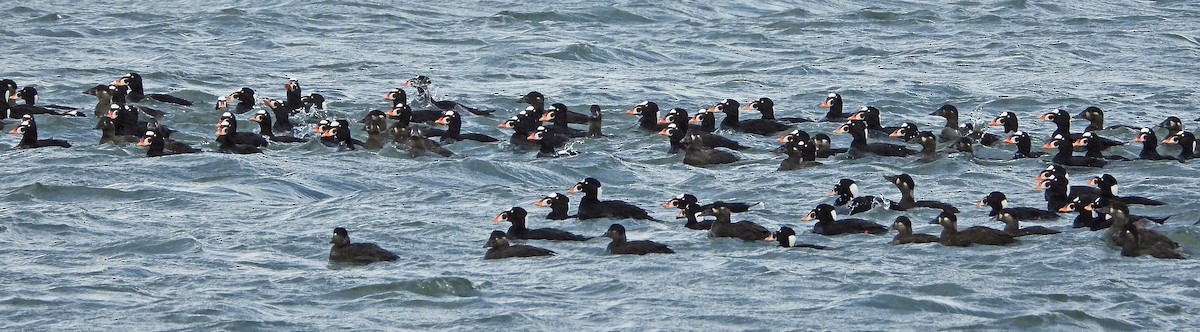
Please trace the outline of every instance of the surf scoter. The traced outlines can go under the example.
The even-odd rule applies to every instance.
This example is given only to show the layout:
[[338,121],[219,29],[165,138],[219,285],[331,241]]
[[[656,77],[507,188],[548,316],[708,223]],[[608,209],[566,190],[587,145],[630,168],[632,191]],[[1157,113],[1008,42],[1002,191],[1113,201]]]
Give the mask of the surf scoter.
[[1138,128],[1125,125],[1116,125],[1108,127],[1104,127],[1105,121],[1105,112],[1101,109],[1095,106],[1090,106],[1074,116],[1074,118],[1087,120],[1090,124],[1083,130],[1087,132],[1118,128],[1138,129]]
[[905,211],[909,209],[921,207],[937,209],[954,213],[958,213],[960,210],[950,204],[931,200],[924,200],[918,201],[912,196],[915,189],[915,183],[910,175],[902,173],[898,175],[884,176],[885,179],[896,186],[901,193],[902,197],[900,201],[892,204],[890,209],[900,211]]
[[[699,126],[688,123],[690,119],[686,110],[680,108],[676,108],[668,111],[666,115],[659,121],[659,124],[666,124],[668,128],[673,123],[680,132],[678,138],[680,141],[687,134],[700,135],[705,146],[712,148],[716,148],[721,147],[733,150],[743,150],[749,148],[738,142],[719,135],[704,131]],[[671,134],[667,136],[674,138]]]
[[[1112,201],[1104,206],[1096,206],[1090,203],[1086,208],[1107,214],[1112,218],[1112,224],[1108,227],[1107,236],[1109,241],[1119,247],[1124,247],[1126,238],[1121,236],[1121,232],[1130,224],[1138,221],[1131,219],[1128,206],[1120,202]],[[1183,249],[1179,243],[1163,235],[1148,229],[1139,229],[1139,236],[1137,239],[1139,248],[1155,248],[1166,253],[1170,252],[1181,253]]]
[[961,231],[957,230],[957,218],[955,214],[947,212],[943,212],[930,224],[940,224],[943,228],[938,242],[943,245],[965,247],[975,244],[992,245],[1005,245],[1017,242],[1015,237],[1003,231],[981,226],[973,226]]
[[841,207],[844,206],[850,215],[868,211],[877,206],[885,206],[883,200],[874,196],[861,196],[857,183],[853,180],[843,178],[838,181],[828,194],[829,196],[838,195],[833,205]]
[[1046,153],[1038,151],[1031,151],[1032,146],[1031,137],[1026,133],[1022,131],[1016,131],[1004,140],[1005,143],[1014,144],[1018,147],[1012,159],[1035,158],[1039,158],[1046,155]]
[[483,134],[473,133],[461,133],[462,122],[461,117],[457,111],[445,111],[442,116],[434,123],[446,125],[447,129],[443,135],[441,136],[443,141],[448,140],[470,140],[487,143],[500,141],[497,139]]
[[1081,137],[1073,142],[1072,147],[1084,147],[1086,152],[1085,157],[1108,160],[1115,160],[1126,161],[1130,159],[1117,155],[1104,155],[1102,151],[1106,148],[1100,144],[1092,132],[1086,132],[1081,135]]
[[812,230],[813,233],[830,236],[830,235],[851,234],[884,234],[888,231],[884,226],[868,220],[855,218],[837,219],[837,214],[833,206],[828,204],[820,204],[801,219],[803,221],[817,220]]
[[995,219],[1004,223],[1005,225],[1003,231],[1015,237],[1027,236],[1028,235],[1048,235],[1062,233],[1059,231],[1042,226],[1032,226],[1023,228],[1019,226],[1019,219],[1010,212],[1006,210],[1001,210],[995,215]]
[[536,206],[550,207],[551,209],[545,219],[550,220],[563,220],[573,218],[576,216],[568,214],[570,199],[569,197],[560,193],[552,193],[535,202]]
[[846,153],[850,149],[842,148],[831,148],[831,138],[827,135],[823,133],[819,133],[812,136],[812,141],[816,148],[816,154],[818,158],[828,158],[838,154]]
[[774,233],[773,236],[778,243],[780,247],[790,248],[794,247],[805,248],[809,248],[823,250],[832,249],[826,246],[811,244],[797,242],[796,233],[793,229],[787,226],[781,226],[780,230]]
[[147,149],[146,156],[151,157],[200,152],[199,150],[190,148],[178,150],[171,150],[167,149],[166,139],[154,131],[147,131],[143,136],[140,141],[138,141],[137,146],[146,147]]
[[644,210],[631,204],[618,200],[600,200],[601,184],[599,180],[589,177],[577,183],[568,189],[568,193],[582,192],[584,196],[581,200],[577,212],[577,218],[582,220],[609,217],[612,218],[619,218],[638,219],[659,221],[651,216]]
[[948,153],[937,150],[937,138],[931,132],[923,131],[917,134],[916,142],[921,146],[921,150],[917,152],[919,162],[927,163],[934,162],[947,156]]
[[706,216],[715,216],[716,218],[709,231],[710,237],[723,237],[738,238],[746,242],[757,241],[774,241],[773,234],[764,227],[750,221],[740,221],[735,223],[731,222],[731,212],[729,208],[724,206],[717,206],[703,211],[699,215]]
[[[253,144],[248,144],[238,143],[237,136],[231,136],[237,132],[232,131],[229,121],[222,121],[216,131],[217,138],[216,141],[220,144],[218,151],[223,153],[240,154],[247,154],[262,153],[258,146]],[[262,137],[258,135],[253,136],[262,139]]]
[[589,112],[587,137],[596,138],[605,136],[602,131],[602,119],[601,110],[599,105],[591,105]]
[[[689,134],[678,142],[685,147],[684,152],[683,164],[699,167],[710,165],[735,163],[741,159],[732,153],[707,147],[704,144],[703,138],[697,134]],[[663,129],[661,133],[665,135],[671,135],[673,132],[673,128]]]
[[654,102],[646,101],[631,108],[627,112],[627,114],[636,115],[638,116],[639,129],[657,132],[665,128],[666,124],[659,124],[657,121],[657,116],[660,110],[658,105]]
[[816,148],[810,140],[798,140],[786,142],[773,151],[786,154],[787,156],[780,164],[776,171],[785,171],[801,169],[821,165],[816,159]]
[[1172,156],[1162,156],[1157,150],[1157,148],[1159,141],[1154,131],[1149,128],[1142,127],[1134,138],[1134,142],[1142,142],[1143,146],[1139,154],[1139,159],[1146,160],[1177,160],[1179,159]]
[[190,107],[193,103],[187,100],[166,94],[160,94],[156,93],[148,94],[144,94],[143,78],[137,73],[131,72],[117,79],[113,84],[118,85],[126,85],[130,88],[126,99],[131,102],[139,102],[144,99],[147,98],[162,102],[176,104]]
[[1002,126],[1004,133],[1015,133],[1019,131],[1019,122],[1017,116],[1011,112],[1006,111],[999,114],[1000,115],[992,120],[988,125],[995,126]]
[[909,122],[905,122],[895,130],[890,133],[888,137],[893,137],[898,138],[906,142],[910,142],[917,137],[918,133],[921,132],[916,124]]
[[547,127],[551,132],[571,138],[585,137],[588,132],[581,130],[568,127],[569,119],[579,116],[584,117],[582,121],[573,123],[585,123],[587,120],[586,115],[581,114],[569,111],[565,105],[560,103],[554,103],[544,112],[539,121],[551,123]]
[[[255,90],[247,87],[243,87],[238,90],[231,93],[227,96],[226,100],[230,99],[238,101],[234,108],[237,114],[244,114],[254,109],[254,106],[259,100],[255,98]],[[218,109],[224,109],[224,107],[218,107]]]
[[518,99],[517,102],[525,103],[529,105],[533,108],[526,110],[532,118],[536,119],[541,117],[546,110],[545,107],[545,99],[544,95],[536,91],[531,91]]
[[[1083,133],[1072,133],[1070,130],[1070,123],[1071,117],[1067,111],[1060,109],[1045,113],[1037,118],[1040,120],[1051,121],[1057,126],[1051,137],[1052,140],[1056,135],[1060,135],[1062,139],[1071,142],[1080,138]],[[1124,142],[1117,141],[1098,136],[1094,138],[1099,140],[1105,148],[1114,146],[1124,145]]]
[[697,124],[701,131],[711,133],[716,131],[716,125],[715,116],[713,112],[705,109],[701,109],[689,120],[689,124]]
[[329,260],[335,262],[366,263],[370,263],[382,261],[393,261],[398,259],[398,256],[391,252],[384,249],[373,243],[351,243],[347,230],[341,227],[334,228],[334,234],[330,242],[332,246],[329,253]]
[[[29,85],[14,92],[8,96],[7,102],[9,117],[14,118],[18,118],[27,114],[32,115],[41,114],[45,114],[70,117],[86,117],[83,113],[78,111],[78,108],[58,105],[37,105],[37,99],[38,91]],[[19,99],[25,104],[18,104],[14,102]]]
[[1183,131],[1184,129],[1182,122],[1180,118],[1175,116],[1169,116],[1161,122],[1158,127],[1166,129],[1168,134]]
[[1100,158],[1096,158],[1084,156],[1074,156],[1071,142],[1066,139],[1062,134],[1055,134],[1052,139],[1043,145],[1043,149],[1056,149],[1057,153],[1053,156],[1052,161],[1056,164],[1064,166],[1085,167],[1090,167],[1101,168],[1107,165],[1107,160]]
[[627,241],[625,229],[621,224],[612,224],[603,236],[608,237],[612,239],[605,250],[610,254],[622,254],[643,255],[653,253],[671,254],[675,252],[666,245],[647,240]]
[[116,135],[116,128],[111,118],[105,117],[100,117],[95,129],[99,129],[102,133],[99,142],[99,144],[111,143],[115,145],[122,145],[137,142],[139,137],[131,135]]
[[395,142],[400,145],[407,146],[411,156],[417,156],[424,155],[446,157],[453,157],[454,153],[447,149],[441,146],[438,142],[426,137],[421,129],[411,128],[399,128],[393,131]]
[[820,105],[820,107],[829,108],[822,121],[831,122],[839,122],[844,121],[851,116],[851,114],[843,112],[843,100],[839,93],[829,93],[825,99]]
[[[701,210],[709,209],[718,206],[723,206],[729,208],[734,213],[739,213],[748,211],[750,208],[761,203],[726,202],[722,201],[716,201],[711,203],[698,205]],[[662,205],[663,207],[668,208],[673,207],[683,209],[688,205],[693,204],[699,204],[698,198],[691,194],[685,193],[676,196]]]
[[938,236],[921,233],[913,233],[911,221],[907,216],[897,216],[892,226],[898,233],[889,244],[896,244],[929,243],[938,242],[939,240]]
[[762,114],[761,119],[775,120],[783,122],[797,123],[812,122],[812,120],[810,119],[799,117],[784,117],[776,118],[774,111],[774,104],[773,100],[767,97],[762,97],[749,103],[743,107],[743,110],[749,110],[752,108],[757,110]]
[[1091,178],[1086,183],[1097,186],[1101,192],[1100,196],[1116,200],[1129,205],[1144,205],[1155,206],[1167,204],[1158,200],[1136,196],[1118,196],[1118,182],[1116,178],[1108,173],[1103,175]]
[[955,106],[948,104],[944,104],[929,115],[940,116],[946,119],[945,125],[944,125],[938,138],[938,142],[950,142],[957,141],[961,136],[959,130],[959,111]]
[[585,241],[591,238],[574,234],[569,232],[551,228],[528,229],[526,226],[527,211],[520,207],[513,207],[506,211],[502,212],[492,219],[493,222],[507,221],[512,224],[507,231],[507,236],[514,239],[531,240],[577,241]]
[[1009,207],[1007,199],[1004,193],[997,191],[993,191],[979,201],[975,202],[975,206],[980,206],[987,205],[990,209],[988,216],[994,217],[1002,211],[1005,211],[1014,217],[1018,220],[1036,220],[1057,219],[1061,217],[1056,213],[1057,212],[1028,207]]
[[1148,255],[1156,258],[1165,259],[1185,259],[1181,251],[1171,247],[1168,242],[1142,241],[1143,236],[1148,230],[1138,228],[1132,224],[1126,224],[1119,234],[1123,242],[1121,246],[1121,255],[1128,257],[1138,257],[1144,255]]
[[[111,85],[97,85],[83,92],[84,94],[96,97],[97,101],[96,105],[94,107],[94,115],[97,117],[102,117],[106,115],[110,108],[113,102],[113,94],[115,93],[116,87]],[[0,103],[0,111],[4,110],[7,105],[3,103]],[[0,112],[0,117],[5,117],[4,112]]]
[[526,139],[535,142],[539,144],[538,158],[549,157],[554,158],[578,155],[578,152],[571,149],[556,150],[556,147],[563,144],[555,144],[556,141],[565,143],[565,139],[550,132],[543,126],[539,126],[535,131],[529,134]]
[[[392,109],[396,110],[395,113],[406,112],[404,115],[406,121],[421,123],[435,121],[441,117],[444,111],[439,109],[433,109],[413,110],[407,100],[407,94],[403,89],[397,88],[393,88],[384,94],[384,99],[392,101]],[[393,116],[391,113],[389,116]],[[402,116],[398,114],[396,116]]]
[[[284,101],[267,98],[263,98],[262,102],[274,115],[275,120],[273,124],[269,121],[270,116],[267,117],[268,121],[260,123],[265,131],[261,131],[264,136],[266,132],[278,133],[284,136],[292,136],[295,125],[291,122],[290,117],[292,111],[287,109]],[[259,113],[266,113],[260,109]]]
[[218,133],[217,140],[219,143],[229,139],[231,144],[249,145],[257,147],[264,147],[269,144],[267,139],[258,134],[247,132],[238,132],[237,120],[231,112],[224,112],[218,122],[218,127],[224,127],[218,132],[224,132],[224,134]]
[[271,115],[265,110],[258,110],[255,114],[249,117],[249,120],[259,124],[259,135],[264,136],[271,141],[285,143],[300,143],[309,141],[307,139],[290,136],[278,136],[273,132],[271,122]]
[[23,135],[16,147],[23,149],[47,147],[53,146],[65,148],[71,147],[71,144],[65,140],[59,139],[38,139],[38,130],[35,119],[30,115],[27,114],[21,117],[22,120],[18,126],[9,131],[10,134],[18,134]]
[[1180,131],[1166,137],[1162,142],[1168,144],[1179,144],[1181,151],[1177,159],[1181,161],[1189,160],[1194,158],[1196,146],[1194,134],[1187,131]]
[[1036,189],[1044,189],[1044,198],[1047,203],[1047,210],[1056,211],[1077,197],[1085,197],[1085,199],[1092,199],[1098,195],[1098,190],[1093,187],[1083,187],[1091,189],[1087,191],[1077,190],[1072,189],[1082,186],[1070,186],[1069,181],[1063,178],[1057,178],[1053,177],[1042,180],[1033,187]]
[[761,135],[773,135],[777,133],[791,129],[788,125],[782,123],[775,120],[763,118],[759,119],[739,120],[740,103],[732,99],[726,99],[711,108],[710,113],[719,110],[725,114],[725,117],[720,124],[722,128],[743,132]]
[[863,106],[860,110],[849,117],[848,120],[853,121],[862,121],[866,126],[866,132],[872,136],[882,137],[886,136],[900,128],[898,127],[883,127],[881,124],[881,111],[877,108],[873,106]]
[[489,248],[484,256],[484,260],[520,257],[551,256],[556,254],[553,251],[537,247],[526,245],[511,245],[505,233],[497,230],[491,233],[489,239],[484,246]]
[[431,105],[437,108],[441,111],[465,111],[470,114],[487,116],[495,112],[495,110],[484,110],[473,107],[467,106],[458,102],[449,100],[435,100],[429,91],[429,87],[433,82],[428,76],[420,75],[404,82],[402,86],[410,86],[417,89],[417,95],[414,101],[423,105]]
[[863,157],[870,154],[893,157],[901,157],[910,155],[917,152],[906,147],[898,145],[886,143],[867,143],[867,127],[863,121],[852,120],[832,131],[835,133],[850,133],[853,138],[847,154],[852,157]]

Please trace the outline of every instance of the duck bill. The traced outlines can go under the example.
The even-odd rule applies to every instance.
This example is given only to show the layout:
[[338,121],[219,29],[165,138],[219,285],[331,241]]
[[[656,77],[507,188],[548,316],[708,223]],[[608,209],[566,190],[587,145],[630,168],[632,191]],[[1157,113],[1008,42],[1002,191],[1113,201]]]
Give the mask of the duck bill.
[[270,98],[262,98],[261,102],[265,105],[263,106],[271,107],[274,100],[273,100]]
[[862,113],[861,111],[855,113],[846,119],[851,120],[865,120],[865,116],[863,111]]
[[499,222],[506,219],[507,215],[507,212],[503,212],[493,218],[492,217],[492,222]]
[[640,106],[636,106],[638,107],[634,107],[628,110],[626,113],[627,114],[633,115],[640,114]]
[[973,202],[975,206],[980,207],[984,205],[984,203],[981,199],[980,201]]
[[1139,134],[1134,137],[1134,141],[1137,142],[1144,142],[1145,140],[1146,135],[1144,134]]
[[552,198],[544,198],[539,200],[534,203],[537,206],[550,206],[552,202]]
[[1098,179],[1099,178],[1094,177],[1089,179],[1085,182],[1089,185],[1097,185],[1096,183]]
[[832,133],[845,133],[846,131],[846,127],[844,124],[843,126],[839,126],[839,127],[832,131]]
[[790,135],[784,135],[786,136],[782,136],[776,139],[776,141],[781,143],[785,143],[789,141]]
[[661,119],[656,123],[661,124],[668,124],[670,123],[665,117]]
[[118,116],[116,111],[112,110],[110,110],[107,115],[110,119],[116,119]]
[[507,129],[512,127],[511,123],[506,121],[507,122],[503,122],[498,125],[497,124],[497,128],[503,128]]
[[10,134],[23,134],[24,132],[25,127],[23,126],[18,126],[9,131]]
[[385,115],[390,116],[399,116],[400,114],[400,108],[398,107],[394,107],[385,112]]
[[395,93],[394,92],[390,92],[390,91],[386,93],[384,93],[386,94],[382,97],[386,100],[392,101],[396,99],[394,97]]
[[898,129],[889,134],[889,137],[899,137],[903,136],[902,129]]
[[1070,212],[1074,211],[1075,208],[1074,203],[1068,203],[1056,211],[1061,212]]
[[413,81],[410,79],[411,80],[407,80],[401,84],[403,85],[401,86],[407,87],[411,85]]
[[1001,118],[995,118],[988,123],[988,125],[993,126],[997,126],[1002,125],[1000,122]]
[[312,133],[320,133],[324,132],[324,131],[323,127],[325,126],[318,125],[311,130]]
[[1053,141],[1045,143],[1042,147],[1044,149],[1056,149],[1057,147],[1056,145],[1055,147],[1054,141]]
[[553,120],[553,115],[552,117],[553,112],[546,112],[546,113],[542,115],[538,120],[544,122]]
[[144,137],[140,139],[136,145],[137,146],[142,147],[149,146],[150,144],[150,137]]
[[677,219],[685,218],[684,209],[679,209],[675,217]]
[[747,111],[749,110],[757,104],[755,103],[751,103],[744,105],[742,108],[743,111]]
[[527,140],[536,141],[541,139],[541,137],[536,131],[535,133],[531,133],[531,134],[527,136]]
[[801,218],[801,221],[808,221],[812,220],[812,215],[811,213]]
[[1162,143],[1173,144],[1177,144],[1178,142],[1178,137],[1176,136],[1171,136],[1161,141]]
[[702,122],[699,114],[696,115],[690,118],[688,122],[690,123],[697,124]]
[[1050,118],[1056,113],[1046,113],[1041,115],[1037,118],[1040,120],[1048,121],[1052,119]]
[[1075,140],[1072,144],[1073,147],[1081,147],[1086,146],[1086,142],[1082,139],[1077,139],[1079,140]]
[[321,137],[331,137],[335,136],[336,132],[336,129],[332,128],[328,130],[327,130],[321,134]]
[[662,204],[661,206],[665,208],[671,208],[675,206],[675,205],[678,201],[678,199],[672,199]]
[[116,86],[123,86],[127,85],[126,80],[125,78],[120,78],[116,80],[109,84]]
[[215,135],[220,136],[224,136],[227,134],[227,130],[226,127],[220,127],[222,128],[218,128],[215,132]]
[[669,136],[670,134],[670,129],[668,128],[664,128],[657,133],[664,136]]
[[1017,136],[1009,136],[1002,141],[1009,144],[1016,144],[1016,140]]
[[832,99],[825,99],[821,104],[820,102],[819,107],[830,107]]
[[250,121],[257,122],[261,122],[264,120],[262,115],[255,114],[249,118]]
[[435,121],[436,124],[444,125],[448,125],[449,123],[449,121],[447,117],[442,117]]
[[774,235],[775,234],[769,234],[762,240],[770,242],[771,241],[775,241],[776,239]]
[[1050,181],[1043,181],[1039,182],[1032,187],[1035,189],[1046,189],[1048,186],[1048,182]]
[[579,186],[578,184],[571,187],[566,191],[569,193],[574,193],[578,192],[577,188],[579,188]]
[[1095,209],[1095,208],[1092,203],[1091,205],[1090,203],[1084,206],[1084,210],[1089,211],[1094,211]]

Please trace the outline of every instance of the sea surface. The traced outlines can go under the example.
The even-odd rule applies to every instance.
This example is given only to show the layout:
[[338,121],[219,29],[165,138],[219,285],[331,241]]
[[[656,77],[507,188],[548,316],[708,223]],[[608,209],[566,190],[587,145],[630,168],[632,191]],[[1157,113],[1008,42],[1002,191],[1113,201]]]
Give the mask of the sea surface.
[[[778,173],[774,138],[720,131],[750,147],[736,164],[700,168],[683,165],[662,136],[638,130],[627,109],[646,100],[695,112],[730,97],[744,103],[764,95],[775,99],[778,116],[821,117],[819,104],[830,91],[844,95],[847,112],[868,104],[882,108],[884,125],[912,122],[936,131],[944,120],[928,114],[947,102],[959,107],[964,121],[982,125],[1003,111],[1015,112],[1038,146],[1054,127],[1036,116],[1058,107],[1075,114],[1089,105],[1105,109],[1109,125],[1153,126],[1173,114],[1195,129],[1200,71],[1200,7],[1192,1],[614,1],[489,2],[287,1],[27,1],[7,4],[0,32],[0,76],[40,90],[40,102],[91,109],[96,100],[80,92],[134,70],[144,76],[147,93],[169,93],[198,102],[191,107],[145,102],[168,113],[162,122],[178,131],[173,137],[211,152],[149,159],[139,147],[99,145],[93,118],[38,117],[41,137],[68,139],[74,147],[18,150],[16,134],[0,136],[0,284],[0,330],[462,330],[1190,330],[1200,326],[1200,264],[1186,260],[1123,257],[1097,233],[1070,228],[1071,215],[1043,225],[1064,231],[1059,235],[1023,239],[1013,246],[950,248],[934,244],[892,246],[889,235],[819,236],[802,220],[840,178],[856,179],[864,194],[900,199],[883,176],[907,172],[917,180],[916,196],[959,206],[959,225],[1002,227],[972,203],[994,190],[1006,192],[1011,206],[1046,206],[1031,179],[1049,160],[1009,160],[1013,146],[983,147],[926,164],[910,158],[827,159],[818,168]],[[406,149],[339,151],[314,143],[270,146],[263,155],[213,154],[214,100],[245,86],[264,97],[281,98],[287,77],[329,99],[326,112],[306,115],[309,123],[326,116],[356,121],[371,109],[387,109],[382,94],[417,74],[430,76],[436,97],[498,112],[493,116],[465,115],[465,130],[507,139],[497,124],[525,106],[515,100],[533,89],[582,113],[592,103],[603,107],[605,137],[572,142],[578,156],[548,159],[503,143],[449,143],[454,158],[413,157]],[[1106,172],[1121,180],[1121,193],[1162,199],[1166,206],[1134,208],[1134,213],[1172,217],[1156,229],[1193,250],[1200,248],[1199,162],[1128,161],[1100,169],[1072,169],[1073,185]],[[557,257],[484,261],[482,245],[491,231],[508,227],[490,219],[513,205],[530,210],[530,227],[554,227],[598,237],[613,223],[625,224],[629,237],[668,243],[678,254],[625,257],[603,256],[607,238],[580,243],[528,242],[558,252]],[[712,200],[762,202],[736,219],[796,228],[802,241],[835,247],[825,252],[714,238],[686,228],[659,204],[684,191]],[[546,221],[534,200],[562,191],[588,176],[603,181],[603,199],[621,199],[643,207],[665,222],[624,220]],[[331,229],[346,226],[355,242],[373,242],[400,255],[398,262],[363,265],[331,264],[327,259]],[[899,214],[913,218],[918,232],[938,233],[933,209],[905,212],[877,210],[855,216],[889,224]],[[1135,129],[1102,130],[1101,135],[1131,142]],[[832,131],[837,123],[797,124],[812,134]],[[1141,145],[1128,144],[1109,152],[1134,157]],[[848,146],[848,135],[832,134],[835,146]]]

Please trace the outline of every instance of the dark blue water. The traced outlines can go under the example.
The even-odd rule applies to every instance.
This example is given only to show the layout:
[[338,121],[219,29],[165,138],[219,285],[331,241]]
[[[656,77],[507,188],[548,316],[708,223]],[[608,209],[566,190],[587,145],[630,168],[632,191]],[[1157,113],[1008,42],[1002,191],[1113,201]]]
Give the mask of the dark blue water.
[[[871,104],[884,110],[885,126],[907,121],[935,130],[943,120],[928,114],[945,102],[959,106],[965,122],[984,123],[1002,111],[1015,112],[1038,142],[1054,128],[1035,116],[1057,107],[1075,113],[1093,104],[1108,111],[1108,123],[1150,127],[1172,114],[1194,128],[1200,9],[1188,1],[942,2],[702,3],[568,3],[488,2],[418,4],[379,2],[183,2],[158,4],[119,2],[40,2],[9,4],[0,33],[0,76],[40,89],[40,102],[91,108],[95,99],[80,92],[134,70],[145,76],[147,92],[167,92],[199,102],[191,107],[156,104],[180,140],[214,151],[212,101],[246,85],[263,97],[281,98],[287,77],[329,99],[326,115],[350,120],[390,105],[379,96],[417,74],[432,76],[437,97],[501,112],[495,117],[467,116],[465,130],[506,138],[496,124],[524,106],[514,100],[533,89],[579,112],[596,103],[604,109],[606,138],[578,140],[575,158],[543,159],[505,144],[453,143],[454,158],[411,157],[405,149],[338,152],[316,143],[270,146],[264,155],[238,156],[210,153],[147,159],[138,147],[98,145],[93,119],[39,117],[41,136],[71,140],[72,149],[15,150],[17,135],[1,138],[0,242],[3,330],[208,330],[455,329],[589,330],[902,329],[1186,330],[1197,326],[1199,280],[1195,262],[1122,257],[1096,233],[1070,229],[1067,220],[1042,224],[1065,232],[1004,247],[890,246],[890,236],[825,237],[802,231],[801,240],[837,248],[815,251],[711,239],[674,222],[541,220],[547,210],[531,204],[548,192],[561,192],[587,176],[602,180],[605,198],[630,201],[667,220],[676,212],[656,206],[683,191],[702,198],[764,203],[735,219],[806,230],[812,225],[800,220],[840,177],[856,179],[866,194],[900,198],[882,176],[906,172],[916,178],[918,198],[947,201],[960,207],[959,224],[1001,226],[971,204],[993,190],[1005,191],[1013,205],[1044,206],[1031,179],[1046,160],[1008,161],[1012,146],[978,147],[974,156],[956,155],[928,164],[909,159],[829,159],[820,168],[775,173],[780,159],[770,138],[721,132],[751,147],[736,164],[704,168],[684,166],[660,136],[640,132],[625,110],[645,100],[693,111],[730,97],[745,102],[765,95],[776,100],[778,116],[820,117],[819,103],[829,91],[844,95],[848,110]],[[1134,208],[1137,214],[1173,216],[1157,230],[1192,248],[1199,246],[1196,163],[1131,161],[1096,170],[1072,170],[1073,183],[1107,172],[1121,180],[1121,194],[1159,198],[1168,206]],[[555,258],[482,261],[487,233],[507,226],[489,220],[512,205],[530,209],[530,225],[599,236],[614,222],[625,224],[631,238],[665,242],[679,253],[641,257],[603,257],[605,238],[582,243],[531,242],[559,253]],[[328,263],[330,229],[347,227],[355,241],[374,242],[401,255],[400,262],[353,266]],[[909,212],[918,232],[939,233],[930,209]],[[873,210],[860,216],[888,223],[901,213]],[[1100,134],[1131,142],[1135,130],[1112,129]],[[836,123],[798,124],[808,132],[830,132]],[[1138,148],[1129,144],[1109,151],[1134,157]],[[835,147],[848,145],[849,136],[832,134]]]

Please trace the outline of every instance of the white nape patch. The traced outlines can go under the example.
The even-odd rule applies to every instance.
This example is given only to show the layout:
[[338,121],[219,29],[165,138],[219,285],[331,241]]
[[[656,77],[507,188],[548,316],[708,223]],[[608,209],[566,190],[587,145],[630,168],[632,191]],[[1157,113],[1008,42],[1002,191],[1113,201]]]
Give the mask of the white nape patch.
[[849,190],[852,196],[856,197],[859,196],[860,192],[858,187],[856,183],[853,183],[849,185]]
[[1118,191],[1118,185],[1115,184],[1111,186],[1111,191],[1112,195],[1117,196],[1119,196]]
[[1007,208],[1007,199],[1004,199],[1000,201],[1001,210]]
[[827,96],[827,98],[836,98],[836,93],[829,93]]
[[830,210],[830,214],[833,220],[837,221],[837,212],[833,210]]
[[524,110],[527,111],[534,111],[536,110],[533,106],[529,106]]
[[596,197],[598,200],[601,196],[602,191],[602,187],[598,187],[597,189],[596,187]]
[[794,235],[789,235],[786,240],[786,246],[789,247],[794,247],[796,244],[796,236]]

